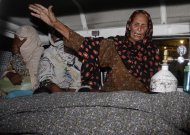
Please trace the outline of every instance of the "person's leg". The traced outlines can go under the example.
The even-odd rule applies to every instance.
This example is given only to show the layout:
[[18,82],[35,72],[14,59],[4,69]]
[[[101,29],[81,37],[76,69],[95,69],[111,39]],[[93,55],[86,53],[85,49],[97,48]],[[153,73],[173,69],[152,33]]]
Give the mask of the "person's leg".
[[51,93],[48,89],[47,87],[40,87],[36,89],[33,93],[34,94],[47,93]]

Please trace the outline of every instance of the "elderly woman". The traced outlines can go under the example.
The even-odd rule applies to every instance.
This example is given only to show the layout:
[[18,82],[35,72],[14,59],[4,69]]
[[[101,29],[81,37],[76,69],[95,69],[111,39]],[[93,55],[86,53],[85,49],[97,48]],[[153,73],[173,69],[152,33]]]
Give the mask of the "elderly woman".
[[10,65],[7,71],[6,70],[6,75],[15,87],[17,86],[21,86],[19,87],[22,88],[22,85],[26,85],[24,82],[31,84],[30,87],[28,86],[29,89],[30,88],[34,91],[39,85],[37,77],[39,61],[44,49],[40,46],[42,45],[38,34],[36,30],[31,26],[25,25],[26,26],[22,26],[16,31],[14,39],[13,38],[12,51],[13,54]]
[[151,77],[159,70],[159,58],[158,49],[152,44],[152,40],[153,26],[150,15],[146,11],[140,10],[135,11],[131,16],[128,21],[126,27],[126,32],[124,37],[120,36],[112,37],[106,39],[102,38],[85,38],[75,32],[69,28],[57,19],[52,11],[52,5],[47,8],[39,4],[30,4],[29,7],[32,16],[39,18],[46,23],[54,28],[58,31],[63,35],[67,42],[65,45],[79,52],[79,55],[83,58],[83,63],[81,71],[82,81],[82,85],[87,85],[93,88],[99,88],[100,72],[100,67],[107,67],[111,68],[106,81],[103,86],[102,90],[106,91],[127,90],[137,90],[145,92],[149,92],[149,86]]

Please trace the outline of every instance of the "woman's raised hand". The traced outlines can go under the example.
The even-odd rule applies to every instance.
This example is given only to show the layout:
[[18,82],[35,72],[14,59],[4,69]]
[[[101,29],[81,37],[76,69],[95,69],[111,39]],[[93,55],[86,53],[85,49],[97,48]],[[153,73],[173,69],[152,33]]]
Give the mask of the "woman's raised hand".
[[49,25],[52,26],[57,22],[57,19],[54,14],[52,10],[53,6],[52,5],[47,8],[39,4],[31,4],[30,3],[29,8],[31,11],[31,15],[40,19]]

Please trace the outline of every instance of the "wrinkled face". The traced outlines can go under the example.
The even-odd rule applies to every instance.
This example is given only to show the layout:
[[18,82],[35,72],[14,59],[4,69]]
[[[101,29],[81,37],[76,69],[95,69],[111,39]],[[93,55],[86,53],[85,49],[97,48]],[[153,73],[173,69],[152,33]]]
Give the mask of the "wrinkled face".
[[144,14],[140,13],[141,14],[137,14],[132,21],[130,27],[129,25],[130,34],[129,39],[134,43],[137,41],[143,40],[143,37],[144,39],[146,33],[148,29],[148,20],[146,16]]
[[12,53],[15,54],[20,54],[20,48],[22,45],[26,40],[26,38],[19,38],[16,34],[13,40],[12,49]]

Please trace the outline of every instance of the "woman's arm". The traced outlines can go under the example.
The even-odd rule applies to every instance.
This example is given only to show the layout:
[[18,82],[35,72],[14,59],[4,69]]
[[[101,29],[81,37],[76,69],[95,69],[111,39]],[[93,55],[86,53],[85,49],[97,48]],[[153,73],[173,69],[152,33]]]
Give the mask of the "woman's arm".
[[75,32],[64,24],[57,19],[54,14],[52,10],[52,5],[47,8],[39,4],[31,4],[30,3],[29,8],[31,11],[31,15],[35,17],[40,19],[50,26],[57,30],[57,31],[61,33],[68,43],[69,44],[65,44],[66,46],[75,50],[78,51],[79,48],[82,43],[84,37]]
[[22,76],[20,74],[12,72],[8,72],[6,75],[6,77],[10,80],[13,85],[21,85],[22,81]]
[[43,21],[47,24],[51,26],[61,33],[66,39],[69,39],[69,32],[68,27],[67,27],[56,18],[52,10],[53,6],[52,5],[47,8],[39,4],[31,4],[30,3],[29,8],[32,12],[31,11],[31,15],[42,20]]

